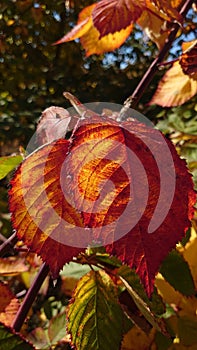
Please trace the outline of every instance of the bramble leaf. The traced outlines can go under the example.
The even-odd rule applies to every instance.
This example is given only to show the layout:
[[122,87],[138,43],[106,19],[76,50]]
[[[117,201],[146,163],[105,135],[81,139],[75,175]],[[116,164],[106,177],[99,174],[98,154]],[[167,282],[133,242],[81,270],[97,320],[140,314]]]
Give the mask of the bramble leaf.
[[78,24],[67,34],[62,38],[54,44],[59,44],[80,38],[81,43],[86,51],[86,56],[94,54],[101,54],[105,52],[112,51],[121,46],[130,34],[132,30],[133,26],[131,23],[124,29],[117,31],[114,33],[110,33],[100,38],[100,32],[94,27],[92,17],[92,13],[96,5],[94,4],[84,8],[80,13],[78,20]]
[[[109,118],[96,115],[80,121],[70,140],[58,140],[36,151],[25,160],[17,171],[11,183],[12,187],[9,192],[13,226],[17,230],[17,234],[31,250],[39,254],[50,267],[53,277],[57,277],[60,269],[75,256],[89,245],[105,246],[108,253],[117,256],[120,260],[136,270],[149,297],[153,290],[154,277],[162,261],[167,254],[184,235],[184,230],[190,225],[195,197],[191,176],[187,171],[185,161],[179,158],[172,143],[165,139],[160,132],[136,121],[128,121],[119,123]],[[31,173],[31,181],[28,180]],[[176,217],[176,225],[173,218]]]
[[133,0],[127,1],[129,0],[111,0],[110,2],[107,0],[100,0],[96,5],[93,10],[92,15],[93,24],[99,33],[101,38],[109,34],[113,34],[114,33],[119,32],[123,29],[126,29],[131,23],[136,21],[140,16],[145,8],[146,3],[145,0],[140,0],[137,2]]
[[119,348],[122,337],[123,325],[123,312],[118,302],[118,296],[117,289],[110,277],[103,271],[100,270],[98,271],[91,271],[80,279],[75,290],[69,306],[67,315],[68,321],[67,327],[69,332],[71,335],[71,341],[77,350],[84,350],[88,349],[101,350],[112,350],[110,349],[118,350]]
[[181,2],[181,0],[171,1],[162,0],[162,2],[157,1],[143,0],[136,1],[132,0],[103,0],[86,7],[80,12],[77,25],[68,33],[62,38],[53,44],[59,44],[79,38],[83,47],[86,51],[86,56],[93,54],[101,54],[105,52],[112,51],[121,46],[130,34],[133,28],[133,24],[137,22],[152,40],[161,48],[163,45],[168,33],[164,28],[165,26],[165,21],[175,21],[182,22],[182,18],[177,9]]
[[169,107],[182,105],[184,103],[194,96],[197,92],[197,73],[191,76],[184,74],[180,65],[179,62],[175,62],[172,67],[168,70],[161,80],[154,95],[149,103],[150,105],[155,104],[160,105],[164,107]]
[[[69,141],[61,139],[48,145],[47,145],[31,154],[21,165],[17,171],[12,181],[12,188],[10,191],[10,208],[12,215],[13,226],[17,229],[17,235],[32,251],[40,255],[45,262],[50,266],[53,277],[57,278],[60,270],[65,263],[71,261],[73,257],[80,253],[83,249],[79,248],[75,248],[75,238],[66,234],[66,228],[68,224],[84,227],[81,215],[68,202],[64,200],[64,193],[61,191],[60,178],[61,167],[68,149]],[[67,240],[71,245],[64,244]],[[29,179],[29,174],[31,174],[31,182]]]

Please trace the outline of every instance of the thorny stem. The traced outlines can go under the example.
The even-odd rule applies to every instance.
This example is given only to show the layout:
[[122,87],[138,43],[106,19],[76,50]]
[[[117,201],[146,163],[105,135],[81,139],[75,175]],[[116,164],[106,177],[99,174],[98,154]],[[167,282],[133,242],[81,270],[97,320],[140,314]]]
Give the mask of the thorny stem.
[[[120,114],[123,120],[126,113],[129,108],[135,108],[147,87],[149,85],[157,71],[158,67],[165,57],[171,47],[172,44],[176,37],[176,35],[179,29],[179,25],[178,23],[174,23],[168,38],[166,40],[165,44],[160,52],[150,66],[137,86],[132,95],[128,97],[124,104],[123,108],[121,110]],[[180,11],[181,16],[184,18],[191,7],[193,2],[193,0],[186,0]]]
[[49,272],[49,267],[45,264],[47,263],[43,263],[40,270],[28,291],[19,309],[13,322],[12,326],[16,332],[19,332],[32,305],[42,284],[47,276]]
[[16,235],[16,233],[15,233],[9,237],[6,241],[1,244],[0,249],[0,257],[2,257],[11,251],[16,243],[17,243],[18,239]]

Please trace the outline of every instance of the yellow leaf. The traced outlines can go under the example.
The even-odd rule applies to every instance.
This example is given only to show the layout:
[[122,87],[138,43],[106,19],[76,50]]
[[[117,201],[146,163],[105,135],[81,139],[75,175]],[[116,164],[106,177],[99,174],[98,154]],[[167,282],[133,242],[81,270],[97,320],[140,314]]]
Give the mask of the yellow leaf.
[[190,241],[186,244],[185,248],[182,253],[184,258],[188,263],[194,282],[196,288],[197,290],[197,236],[196,238]]
[[160,82],[154,95],[151,100],[149,105],[156,104],[160,105],[164,107],[169,107],[182,105],[184,103],[194,96],[197,92],[197,74],[193,75],[192,78],[188,75],[184,74],[180,65],[179,62],[175,62],[172,67],[168,70]]
[[158,292],[162,297],[165,303],[169,304],[178,314],[181,318],[181,316],[190,315],[196,315],[197,305],[197,300],[194,296],[188,297],[184,296],[179,292],[174,289],[162,276],[161,274],[157,274],[155,281],[155,284],[158,290]]
[[146,34],[152,41],[156,43],[157,47],[161,50],[165,42],[165,41],[169,34],[167,30],[165,28],[165,21],[164,19],[160,17],[160,12],[156,10],[156,8],[150,2],[149,9],[150,7],[152,12],[145,10],[143,11],[141,16],[138,20],[137,22],[139,26],[143,29]]

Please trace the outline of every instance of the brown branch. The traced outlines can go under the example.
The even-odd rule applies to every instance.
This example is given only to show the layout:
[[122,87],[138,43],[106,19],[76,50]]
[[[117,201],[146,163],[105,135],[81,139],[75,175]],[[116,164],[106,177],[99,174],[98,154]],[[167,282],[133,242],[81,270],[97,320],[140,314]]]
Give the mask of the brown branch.
[[[171,48],[172,44],[176,37],[176,35],[179,29],[179,25],[178,23],[174,23],[171,30],[168,38],[167,38],[165,43],[162,49],[150,66],[137,86],[132,95],[128,97],[124,104],[123,108],[122,108],[120,113],[121,119],[124,119],[124,117],[126,113],[129,108],[135,108],[144,93],[144,92],[152,80],[155,75],[157,71],[158,67],[164,59],[170,48]],[[192,6],[193,0],[186,0],[180,11],[181,16],[184,18],[191,7]]]

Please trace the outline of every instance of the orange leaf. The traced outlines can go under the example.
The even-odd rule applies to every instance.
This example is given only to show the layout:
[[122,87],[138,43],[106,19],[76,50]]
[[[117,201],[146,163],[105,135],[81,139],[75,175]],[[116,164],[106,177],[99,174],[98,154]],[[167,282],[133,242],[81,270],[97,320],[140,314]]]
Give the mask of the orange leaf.
[[18,310],[20,305],[18,301],[11,291],[7,285],[0,282],[0,322],[4,323],[6,326],[10,326],[12,323]]
[[181,64],[182,69],[185,74],[191,75],[191,79],[193,76],[193,75],[197,73],[197,40],[193,40],[193,41],[185,43],[182,44],[183,51],[184,51],[179,60],[180,66]]
[[93,54],[101,54],[105,52],[112,51],[117,48],[121,46],[130,34],[132,30],[133,26],[131,23],[125,28],[112,34],[106,35],[100,39],[100,32],[94,27],[92,19],[92,13],[96,5],[94,4],[84,8],[80,13],[78,20],[78,24],[67,34],[62,38],[54,44],[59,44],[80,38],[82,45],[86,51],[86,56]]
[[168,70],[161,80],[154,95],[151,100],[149,104],[157,104],[165,107],[165,106],[169,107],[181,105],[187,101],[194,96],[197,92],[197,74],[190,76],[183,73],[182,69],[179,62],[175,62],[172,67]]

